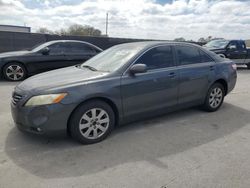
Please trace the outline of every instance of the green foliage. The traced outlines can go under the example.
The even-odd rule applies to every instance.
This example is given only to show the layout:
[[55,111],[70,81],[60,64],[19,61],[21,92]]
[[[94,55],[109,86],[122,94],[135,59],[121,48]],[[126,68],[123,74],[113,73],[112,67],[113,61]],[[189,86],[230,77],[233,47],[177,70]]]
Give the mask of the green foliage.
[[62,29],[54,31],[54,32],[44,27],[37,30],[38,33],[49,34],[66,35],[84,36],[101,36],[101,32],[100,30],[88,25],[84,25],[74,24],[65,29]]

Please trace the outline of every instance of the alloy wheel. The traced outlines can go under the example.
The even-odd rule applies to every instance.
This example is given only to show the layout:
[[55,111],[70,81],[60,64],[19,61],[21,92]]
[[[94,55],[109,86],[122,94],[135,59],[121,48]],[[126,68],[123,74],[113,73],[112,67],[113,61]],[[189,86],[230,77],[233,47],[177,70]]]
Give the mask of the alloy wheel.
[[105,134],[109,127],[110,121],[110,119],[108,113],[104,110],[100,108],[93,108],[84,113],[79,122],[79,128],[81,135],[88,139],[96,139],[100,137]]
[[14,81],[21,80],[24,76],[24,72],[23,68],[18,65],[11,65],[7,67],[5,72],[7,77],[11,80],[16,80]]
[[209,105],[213,108],[217,108],[221,103],[223,99],[223,92],[221,88],[217,87],[215,87],[211,92],[209,98]]

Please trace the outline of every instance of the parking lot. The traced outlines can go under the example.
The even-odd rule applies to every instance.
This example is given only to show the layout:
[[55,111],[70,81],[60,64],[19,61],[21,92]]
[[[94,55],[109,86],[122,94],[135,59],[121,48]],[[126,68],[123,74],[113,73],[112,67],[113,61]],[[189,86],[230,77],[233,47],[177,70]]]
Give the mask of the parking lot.
[[12,82],[0,81],[0,187],[76,187],[132,187],[154,188],[169,187],[223,187],[228,188],[243,187],[250,188],[250,71],[241,67],[238,71],[238,80],[236,88],[225,99],[225,103],[219,111],[214,113],[207,113],[195,108],[176,112],[152,119],[138,122],[117,128],[110,137],[100,143],[92,145],[81,145],[68,138],[61,138],[51,139],[23,134],[16,129],[11,117],[9,104],[12,90],[17,83]]

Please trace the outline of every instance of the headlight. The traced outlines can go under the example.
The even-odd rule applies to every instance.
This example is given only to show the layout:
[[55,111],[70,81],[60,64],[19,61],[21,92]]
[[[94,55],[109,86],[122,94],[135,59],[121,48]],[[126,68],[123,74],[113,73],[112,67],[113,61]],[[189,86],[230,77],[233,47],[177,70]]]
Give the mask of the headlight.
[[58,103],[68,94],[66,93],[62,93],[58,94],[54,94],[42,95],[32,97],[26,102],[25,106],[35,106],[40,105],[53,104]]

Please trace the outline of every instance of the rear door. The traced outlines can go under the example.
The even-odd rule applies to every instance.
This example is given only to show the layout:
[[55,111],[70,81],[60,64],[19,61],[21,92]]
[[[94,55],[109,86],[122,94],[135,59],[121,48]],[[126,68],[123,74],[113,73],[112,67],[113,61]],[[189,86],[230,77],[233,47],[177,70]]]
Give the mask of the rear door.
[[215,62],[204,52],[197,47],[189,45],[176,45],[175,48],[179,66],[178,67],[180,74],[179,89],[178,96],[178,103],[181,104],[196,102],[201,102],[205,98],[207,91],[208,87],[213,80],[215,73]]
[[98,53],[99,53],[98,49],[97,49],[90,45],[84,43],[76,42],[69,42],[68,44],[67,42],[68,49],[65,54],[66,57],[68,61],[69,65],[74,65],[82,63],[94,56]]
[[136,116],[145,112],[154,111],[177,105],[178,78],[178,72],[176,68],[172,47],[168,45],[164,46],[155,47],[148,51],[139,58],[134,64],[146,64],[149,70],[145,73],[140,73],[135,75],[125,74],[121,79],[121,87],[123,104],[124,114],[125,117],[131,117],[132,115]]

